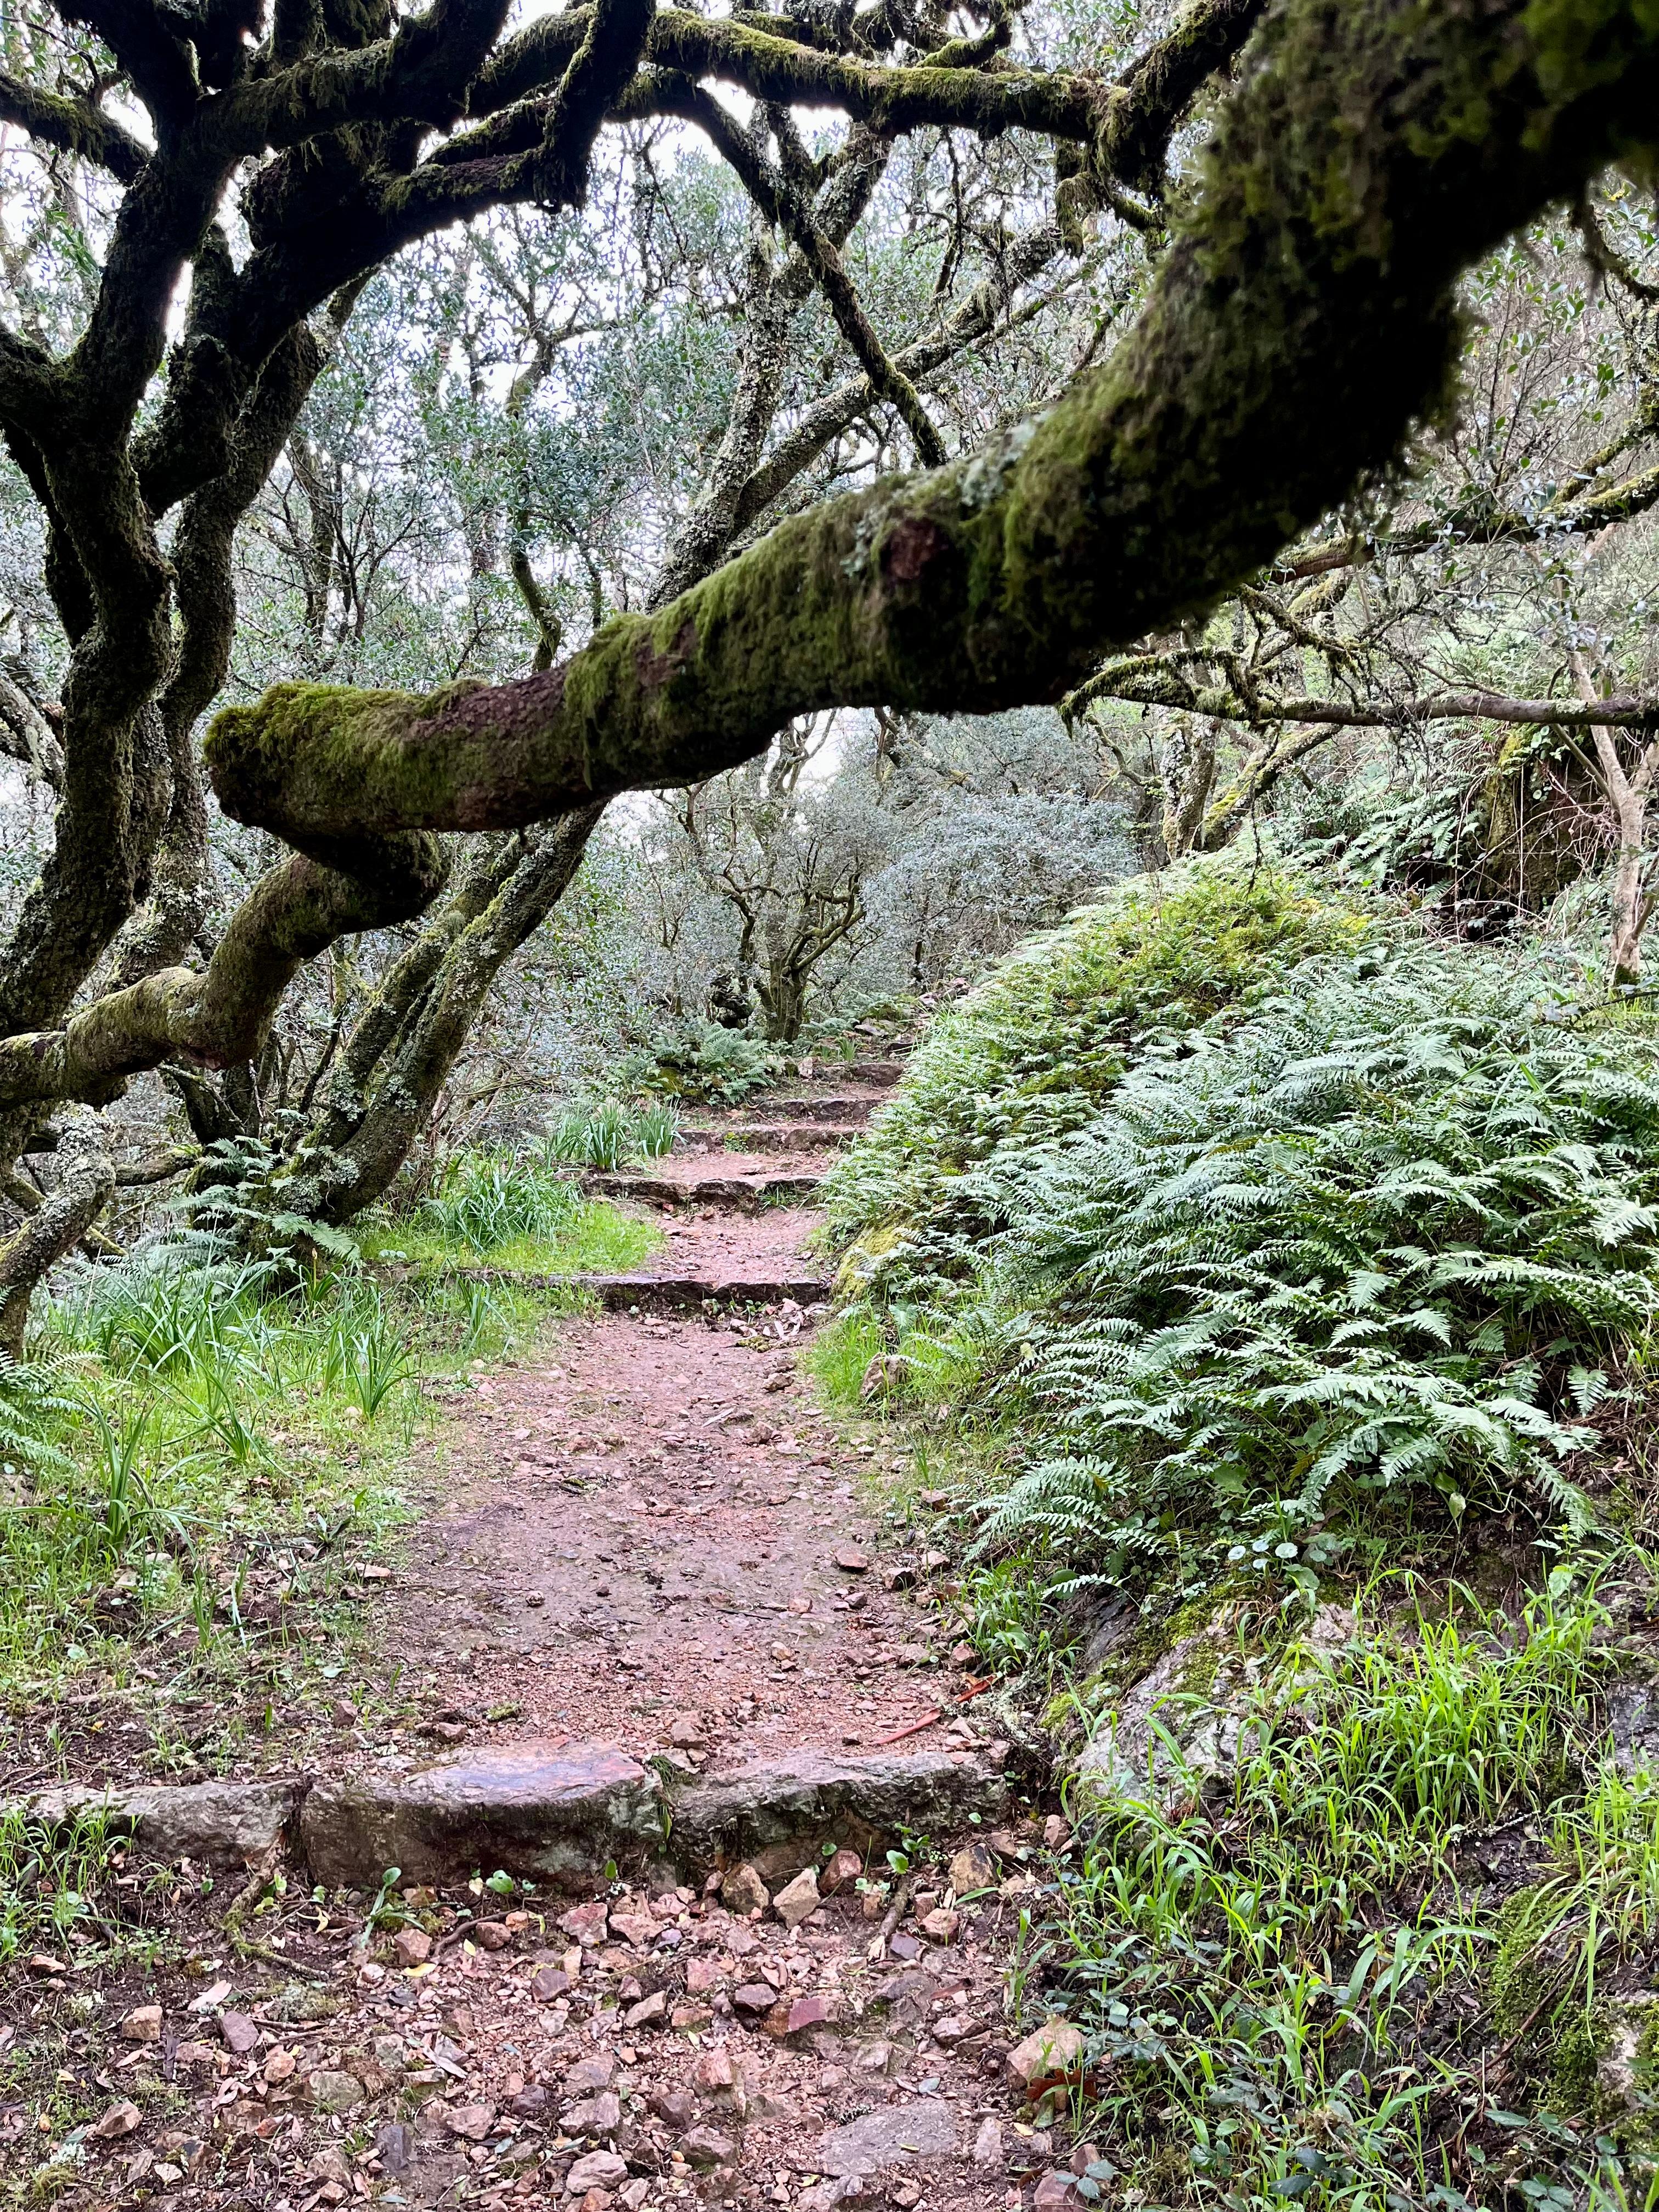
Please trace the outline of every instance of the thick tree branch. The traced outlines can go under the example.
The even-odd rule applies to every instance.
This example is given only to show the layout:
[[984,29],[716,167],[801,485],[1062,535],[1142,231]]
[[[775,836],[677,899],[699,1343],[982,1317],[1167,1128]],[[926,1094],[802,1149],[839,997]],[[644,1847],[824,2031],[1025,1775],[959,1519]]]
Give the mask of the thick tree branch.
[[227,1067],[255,1058],[277,1006],[300,968],[343,935],[405,920],[428,905],[444,881],[447,863],[434,841],[417,836],[338,850],[352,873],[295,855],[268,874],[238,908],[205,971],[170,968],[99,999],[57,1031],[16,1035],[0,1040],[0,1104],[13,1106],[64,1098],[100,1098],[124,1078],[173,1058],[206,1067]]
[[54,95],[0,70],[0,122],[20,125],[37,143],[73,154],[101,167],[123,183],[132,183],[149,158],[148,150],[119,124],[88,101]]
[[[257,706],[222,714],[210,738],[210,772],[228,812],[276,830],[303,850],[330,836],[398,828],[515,827],[623,789],[694,781],[754,754],[792,716],[832,705],[886,704],[935,711],[986,711],[1060,696],[1114,639],[1131,639],[1212,604],[1398,447],[1414,421],[1443,399],[1455,350],[1451,288],[1464,266],[1652,129],[1659,33],[1631,0],[1602,26],[1622,58],[1618,71],[1555,46],[1527,0],[1429,14],[1392,0],[1297,0],[1266,23],[1255,65],[1225,111],[1197,211],[1164,261],[1148,309],[1108,369],[1082,380],[1051,412],[950,470],[882,483],[795,520],[655,616],[614,622],[561,669],[493,690],[455,688],[428,699],[282,685]],[[1483,127],[1465,129],[1477,98]]]

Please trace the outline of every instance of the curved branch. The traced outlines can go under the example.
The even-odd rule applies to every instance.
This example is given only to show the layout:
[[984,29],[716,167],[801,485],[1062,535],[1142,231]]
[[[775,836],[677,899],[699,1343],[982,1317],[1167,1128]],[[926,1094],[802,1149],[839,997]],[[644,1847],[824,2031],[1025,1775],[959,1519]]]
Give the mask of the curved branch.
[[[1224,112],[1203,199],[1162,264],[1148,309],[1107,369],[1080,380],[1042,422],[1020,425],[974,459],[923,477],[888,480],[795,520],[656,615],[616,620],[560,669],[494,689],[455,687],[427,698],[289,685],[218,718],[209,738],[210,771],[226,811],[297,843],[396,828],[512,828],[625,789],[692,781],[753,755],[792,716],[839,704],[981,713],[1059,697],[1115,639],[1130,640],[1213,603],[1389,454],[1446,392],[1457,346],[1450,289],[1464,267],[1646,130],[1659,84],[1659,33],[1632,1],[1616,12],[1626,62],[1618,76],[1530,44],[1540,20],[1524,0],[1426,13],[1391,0],[1297,0],[1265,24],[1258,64]],[[1484,127],[1471,138],[1464,122],[1478,94]]]
[[205,972],[171,967],[96,1000],[58,1030],[0,1038],[0,1104],[16,1105],[63,1098],[97,1099],[125,1077],[173,1058],[207,1067],[226,1067],[256,1057],[270,1021],[298,969],[343,935],[391,925],[421,911],[443,884],[447,863],[434,840],[419,836],[384,840],[338,854],[354,873],[295,854],[264,877],[235,913]]
[[33,86],[4,71],[0,71],[0,122],[21,126],[36,143],[76,155],[105,169],[122,183],[132,183],[149,158],[148,149],[123,126],[88,101],[56,95]]
[[112,1194],[116,1176],[105,1147],[105,1133],[97,1116],[84,1109],[71,1109],[58,1133],[55,1151],[59,1170],[59,1188],[33,1211],[24,1224],[0,1244],[0,1357],[15,1364],[22,1359],[29,1303],[34,1291],[51,1267],[82,1238]]

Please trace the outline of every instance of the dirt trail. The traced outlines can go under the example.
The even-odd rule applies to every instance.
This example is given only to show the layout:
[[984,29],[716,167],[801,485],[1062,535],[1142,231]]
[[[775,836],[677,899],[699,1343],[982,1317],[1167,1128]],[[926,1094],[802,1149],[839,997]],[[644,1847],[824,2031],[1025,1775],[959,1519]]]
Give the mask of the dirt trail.
[[[514,1704],[516,1728],[616,1742],[639,1756],[676,1743],[704,1751],[717,1766],[802,1743],[867,1748],[933,1710],[943,1641],[932,1604],[919,1608],[908,1589],[889,1589],[861,1494],[874,1448],[846,1449],[813,1407],[794,1370],[799,1312],[748,1328],[685,1318],[612,1316],[562,1325],[554,1360],[478,1382],[453,1455],[449,1503],[416,1540],[406,1585],[384,1624],[391,1651],[434,1672],[439,1702],[465,1717]],[[739,1223],[745,1258],[793,1256],[814,1217],[796,1209]],[[732,1261],[733,1239],[725,1221],[696,1237],[700,1260]]]
[[[161,2212],[307,2212],[364,2199],[418,2206],[560,2206],[563,2212],[678,2212],[703,2202],[813,2212],[844,2203],[959,2212],[1078,2204],[1065,2147],[1014,2078],[1064,2075],[1034,2051],[1012,2054],[1004,2001],[1008,1964],[1043,1837],[985,1717],[930,1584],[945,1567],[922,1530],[884,1544],[866,1501],[874,1443],[842,1442],[798,1373],[799,1340],[816,1316],[758,1291],[802,1271],[811,1212],[692,1196],[710,1156],[689,1150],[665,1170],[679,1185],[657,1282],[739,1278],[733,1311],[659,1313],[624,1289],[629,1310],[560,1323],[538,1361],[481,1375],[458,1404],[440,1498],[383,1594],[377,1638],[428,1742],[356,1729],[294,1786],[304,1818],[333,1790],[420,1790],[422,1759],[453,1761],[472,1791],[539,1747],[609,1746],[694,1790],[786,1765],[932,1757],[933,1803],[1000,1805],[981,1830],[934,1837],[895,1892],[874,1832],[859,1852],[797,1829],[748,1863],[646,1864],[659,1838],[586,1896],[404,1882],[378,1927],[363,1897],[272,1889],[281,1846],[273,1844],[237,1909],[259,1932],[251,1950],[181,1885],[168,1911],[204,1917],[197,1956],[106,1992],[109,2056],[83,2027],[52,2045],[70,1973],[44,1957],[15,2015],[25,2034],[85,2071],[84,2094],[113,2100],[73,2156],[64,2207],[140,2206]],[[751,1158],[815,1175],[830,1152],[801,1130],[817,1101],[808,1092],[784,1141],[757,1143]],[[27,2107],[0,2102],[0,2168],[25,2147]],[[844,1131],[878,1085],[824,1121]]]

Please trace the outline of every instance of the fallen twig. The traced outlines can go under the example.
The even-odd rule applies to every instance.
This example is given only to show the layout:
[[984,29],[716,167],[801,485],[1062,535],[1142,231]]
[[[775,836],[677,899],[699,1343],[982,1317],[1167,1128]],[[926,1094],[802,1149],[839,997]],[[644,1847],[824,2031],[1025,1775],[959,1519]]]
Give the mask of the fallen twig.
[[938,1708],[932,1713],[877,1741],[874,1747],[884,1747],[931,1728],[972,1699],[983,1694],[994,1686],[995,1678],[987,1678],[984,1681],[970,1684],[957,1699]]

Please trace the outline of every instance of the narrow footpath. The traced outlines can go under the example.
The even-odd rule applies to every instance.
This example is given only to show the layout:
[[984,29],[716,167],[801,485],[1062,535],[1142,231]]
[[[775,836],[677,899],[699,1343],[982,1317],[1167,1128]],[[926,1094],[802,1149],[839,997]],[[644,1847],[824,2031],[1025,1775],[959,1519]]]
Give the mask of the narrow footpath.
[[[797,1358],[829,1289],[809,1249],[813,1185],[897,1071],[803,1085],[764,1121],[714,1116],[649,1175],[595,1179],[663,1224],[665,1245],[649,1270],[596,1285],[606,1311],[556,1324],[535,1361],[480,1374],[456,1403],[437,1503],[380,1592],[375,1640],[408,1716],[399,1730],[342,1730],[323,1773],[149,1792],[138,1832],[160,1855],[216,1864],[241,1888],[210,1958],[104,1999],[123,2057],[95,2077],[112,2101],[82,2142],[65,2204],[192,2212],[311,2212],[366,2198],[404,2205],[659,2212],[705,2202],[816,2212],[842,2203],[960,2212],[1073,2207],[1086,2159],[1054,2125],[1079,2066],[1079,2039],[1061,2024],[1019,2041],[1005,1997],[1043,1854],[1064,1832],[1032,1809],[953,1627],[928,1493],[896,1520],[884,1509],[914,1477],[873,1442],[848,1443],[815,1406]],[[155,2066],[175,2123],[160,2130],[123,2084]],[[46,2005],[66,1986],[51,1955],[33,1962]]]

